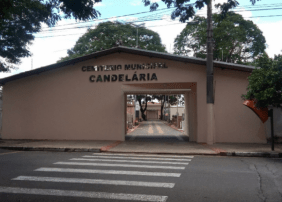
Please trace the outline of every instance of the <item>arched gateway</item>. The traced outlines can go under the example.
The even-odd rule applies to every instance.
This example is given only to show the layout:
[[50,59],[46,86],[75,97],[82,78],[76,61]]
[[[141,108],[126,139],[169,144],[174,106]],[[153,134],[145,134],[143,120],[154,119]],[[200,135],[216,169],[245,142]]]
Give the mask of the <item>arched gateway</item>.
[[[0,80],[0,84],[4,86],[3,95],[3,116],[2,139],[45,139],[68,140],[125,140],[126,94],[144,94],[148,93],[163,94],[185,94],[185,114],[189,114],[185,124],[185,133],[189,134],[190,140],[202,143],[207,143],[207,115],[206,92],[206,60],[124,47],[114,48],[22,73]],[[247,110],[242,104],[241,95],[246,92],[246,88],[248,83],[247,78],[255,67],[214,61],[214,82],[215,95],[214,114],[214,123],[213,127],[215,132],[214,142],[247,143],[259,143],[266,142],[265,133],[265,127],[251,110]]]

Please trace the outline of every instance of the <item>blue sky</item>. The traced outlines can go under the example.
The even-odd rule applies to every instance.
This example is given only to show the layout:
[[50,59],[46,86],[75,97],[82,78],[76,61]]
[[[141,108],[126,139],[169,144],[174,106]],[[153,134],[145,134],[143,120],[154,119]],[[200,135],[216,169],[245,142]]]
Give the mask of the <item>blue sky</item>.
[[[6,77],[15,74],[55,63],[62,57],[67,56],[67,50],[73,47],[78,38],[86,32],[87,28],[81,28],[77,29],[77,27],[90,26],[93,28],[103,19],[108,18],[113,21],[117,20],[122,21],[135,21],[147,19],[161,19],[158,21],[146,21],[144,26],[157,32],[161,37],[162,41],[166,46],[167,52],[172,52],[173,42],[176,37],[186,25],[176,20],[174,21],[170,19],[170,14],[174,9],[163,9],[167,7],[160,0],[156,0],[160,6],[157,12],[149,12],[149,7],[145,7],[141,0],[104,0],[95,6],[96,8],[101,14],[98,20],[86,23],[72,24],[77,22],[72,19],[64,20],[60,21],[55,27],[49,28],[45,25],[43,25],[42,33],[36,34],[36,38],[29,47],[29,49],[33,55],[32,57],[22,59],[22,63],[18,66],[19,70],[15,70],[10,73],[0,73],[0,78]],[[268,47],[266,51],[271,58],[276,54],[281,54],[282,46],[281,34],[282,20],[282,16],[274,17],[263,17],[257,18],[256,16],[282,15],[282,4],[281,0],[262,0],[257,2],[255,6],[252,6],[249,0],[239,0],[241,10],[236,9],[245,19],[252,20],[262,30],[267,42]],[[120,18],[116,17],[131,14],[139,13],[141,12],[148,12],[143,14],[127,16],[127,17]],[[206,15],[206,7],[196,13],[202,15]],[[215,0],[213,4],[225,2],[228,0]],[[217,12],[215,9],[213,12]],[[141,24],[136,22],[135,24]],[[193,4],[194,0],[191,1]]]

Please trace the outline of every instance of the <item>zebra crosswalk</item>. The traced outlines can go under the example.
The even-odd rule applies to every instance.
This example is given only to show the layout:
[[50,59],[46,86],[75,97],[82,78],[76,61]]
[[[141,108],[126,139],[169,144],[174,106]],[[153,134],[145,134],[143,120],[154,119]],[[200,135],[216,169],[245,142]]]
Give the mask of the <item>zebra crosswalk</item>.
[[[95,153],[91,155],[87,155],[77,158],[71,158],[64,161],[55,162],[49,167],[41,167],[37,168],[33,171],[34,175],[21,175],[11,179],[13,182],[41,182],[41,188],[36,187],[32,188],[28,187],[0,187],[0,193],[13,194],[39,195],[65,197],[71,197],[95,199],[106,199],[126,201],[153,201],[164,202],[168,200],[165,189],[174,189],[176,182],[175,178],[181,177],[181,173],[192,160],[193,156],[142,155],[138,154],[121,154],[99,153]],[[111,186],[134,187],[139,188],[138,193],[120,193],[102,192],[94,188],[90,191],[81,190],[69,190],[44,188],[44,183],[77,184]],[[146,187],[164,189],[163,191],[157,191],[162,195],[154,195],[142,192]],[[77,174],[82,174],[88,178],[82,178],[74,177]],[[131,176],[136,176],[134,180],[128,180]],[[149,177],[142,179],[137,176]],[[110,176],[119,176],[112,179]],[[104,169],[96,169],[101,167]]]

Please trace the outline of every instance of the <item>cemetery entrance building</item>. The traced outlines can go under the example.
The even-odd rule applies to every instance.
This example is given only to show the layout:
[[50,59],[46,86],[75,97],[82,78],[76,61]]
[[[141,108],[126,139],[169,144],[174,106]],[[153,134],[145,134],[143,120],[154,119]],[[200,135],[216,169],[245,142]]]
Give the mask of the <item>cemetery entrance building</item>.
[[[126,134],[126,117],[127,95],[146,94],[183,94],[185,98],[185,126],[184,131],[189,137],[189,141],[201,143],[206,143],[208,138],[207,100],[206,93],[206,60],[202,59],[125,47],[120,46],[88,55],[17,74],[0,80],[3,90],[2,139],[39,139],[62,140],[117,140],[124,141]],[[214,92],[215,98],[212,130],[214,130],[213,143],[266,143],[265,126],[253,112],[245,107],[240,96],[245,93],[248,83],[247,78],[255,67],[214,61]],[[148,112],[148,117],[152,120],[158,119],[156,112]]]

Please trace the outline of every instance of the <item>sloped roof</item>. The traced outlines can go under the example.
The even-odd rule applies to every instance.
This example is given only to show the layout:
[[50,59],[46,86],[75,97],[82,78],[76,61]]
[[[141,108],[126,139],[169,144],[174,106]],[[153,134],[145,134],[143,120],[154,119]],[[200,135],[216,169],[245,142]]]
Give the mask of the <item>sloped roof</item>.
[[[21,73],[4,78],[0,80],[0,85],[3,85],[8,82],[26,77],[34,75],[53,70],[69,65],[85,61],[91,59],[96,58],[115,53],[126,53],[144,56],[146,56],[165,59],[184,62],[198,64],[202,65],[206,65],[206,60],[198,58],[192,57],[181,56],[172,54],[146,50],[126,47],[122,46],[118,46],[113,48],[97,52],[87,55],[73,59],[58,63],[57,63],[39,68]],[[226,69],[230,69],[247,72],[251,72],[256,67],[251,66],[222,62],[214,61],[214,67]]]

